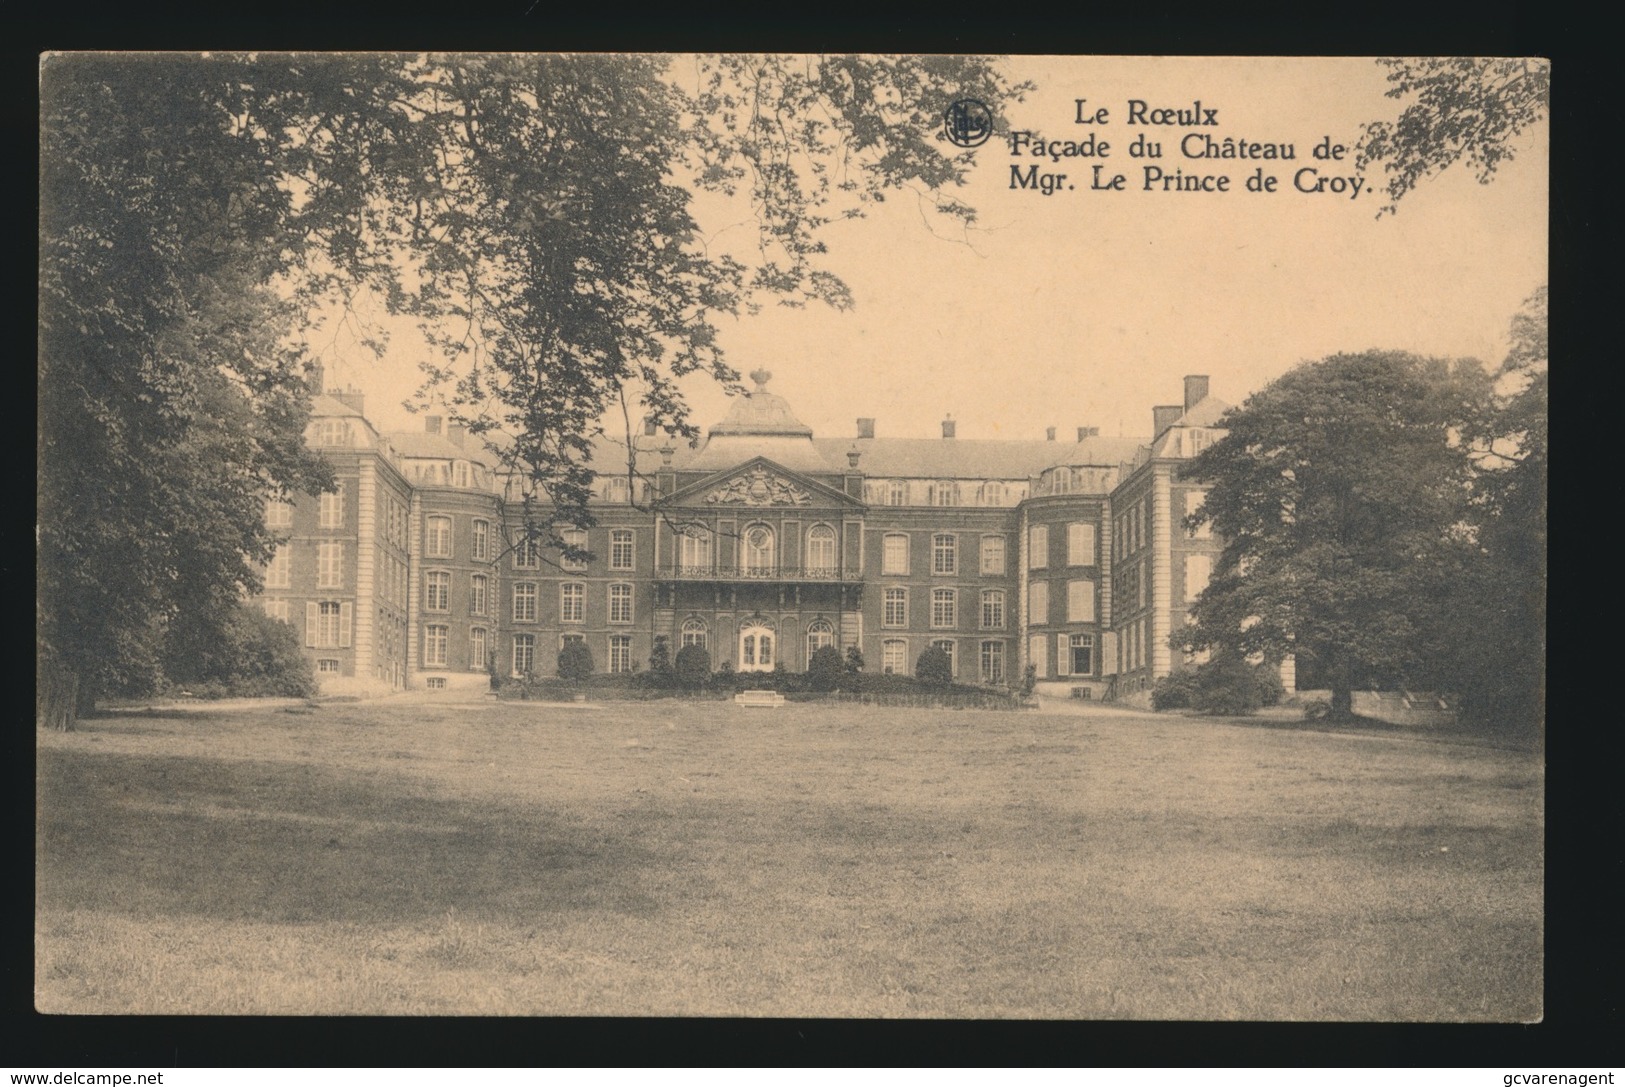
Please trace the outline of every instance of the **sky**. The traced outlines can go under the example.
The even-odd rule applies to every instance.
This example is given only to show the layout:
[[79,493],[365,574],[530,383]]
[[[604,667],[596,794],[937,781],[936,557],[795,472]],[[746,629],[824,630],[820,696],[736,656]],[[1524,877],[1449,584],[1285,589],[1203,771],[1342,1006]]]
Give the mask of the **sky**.
[[[1097,426],[1105,435],[1149,436],[1152,405],[1180,402],[1184,374],[1208,374],[1213,394],[1234,405],[1302,361],[1375,347],[1500,362],[1511,317],[1547,276],[1548,134],[1545,123],[1525,132],[1491,183],[1482,186],[1462,163],[1424,182],[1381,219],[1381,177],[1365,177],[1361,194],[1298,192],[1293,177],[1307,166],[1323,177],[1355,178],[1352,148],[1365,121],[1395,118],[1402,105],[1384,96],[1386,70],[1367,58],[1127,58],[1022,56],[1001,62],[1013,80],[1032,80],[1038,89],[1006,110],[1012,128],[1059,140],[1105,139],[1111,146],[1105,158],[1013,158],[1008,141],[996,135],[979,148],[967,184],[953,194],[977,208],[979,222],[969,231],[932,215],[914,194],[894,196],[861,219],[831,225],[826,266],[849,284],[856,303],[851,310],[771,308],[721,325],[721,341],[737,371],[771,370],[771,386],[821,438],[855,434],[855,418],[873,417],[880,437],[935,437],[950,414],[961,438],[1042,438],[1046,427]],[[328,385],[355,385],[368,394],[368,411],[385,430],[422,428],[400,405],[416,389],[425,348],[409,325],[378,319],[391,331],[390,351],[376,359],[337,327],[323,342]],[[1182,157],[1177,146],[1189,132],[1295,146],[1294,161],[1203,161]],[[1147,164],[1167,172],[1231,176],[1229,192],[1145,191]],[[726,414],[729,399],[712,381],[699,377],[684,387],[702,428]],[[1131,102],[1155,109],[1215,110],[1208,126],[1130,124]],[[1012,188],[1012,164],[1068,175],[1058,192]],[[732,208],[701,206],[701,227],[716,238],[740,231]],[[1249,193],[1243,184],[1258,166],[1278,178],[1276,192]],[[1325,137],[1350,149],[1342,161],[1316,160],[1310,152]],[[1164,145],[1160,161],[1127,154],[1136,135]],[[1097,164],[1105,181],[1124,174],[1122,191],[1096,190],[1090,180]],[[1085,117],[1106,109],[1104,124],[1077,124],[1080,97]]]

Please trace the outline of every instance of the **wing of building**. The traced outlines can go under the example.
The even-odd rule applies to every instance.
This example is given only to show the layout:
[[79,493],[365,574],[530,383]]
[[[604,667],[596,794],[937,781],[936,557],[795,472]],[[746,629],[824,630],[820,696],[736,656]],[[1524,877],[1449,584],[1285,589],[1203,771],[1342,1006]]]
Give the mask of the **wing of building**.
[[1148,438],[1105,438],[1094,427],[1041,441],[960,439],[950,419],[935,439],[886,438],[864,417],[851,437],[816,437],[757,370],[754,385],[695,448],[675,448],[653,432],[600,451],[596,524],[569,541],[593,556],[581,562],[528,542],[517,482],[478,440],[430,415],[423,432],[381,433],[370,424],[356,390],[317,394],[306,440],[336,466],[339,491],[267,511],[286,539],[266,573],[262,606],[296,627],[326,691],[485,687],[490,675],[553,674],[562,644],[582,639],[600,671],[628,672],[645,666],[657,640],[706,646],[715,668],[803,670],[819,646],[859,647],[869,671],[909,673],[928,646],[945,648],[960,682],[1008,685],[1032,663],[1041,685],[1085,697],[1139,700],[1156,679],[1185,666],[1167,640],[1209,578],[1220,543],[1184,527],[1204,492],[1181,478],[1179,466],[1215,440],[1226,404],[1209,395],[1207,377],[1187,377],[1182,404],[1155,407]]

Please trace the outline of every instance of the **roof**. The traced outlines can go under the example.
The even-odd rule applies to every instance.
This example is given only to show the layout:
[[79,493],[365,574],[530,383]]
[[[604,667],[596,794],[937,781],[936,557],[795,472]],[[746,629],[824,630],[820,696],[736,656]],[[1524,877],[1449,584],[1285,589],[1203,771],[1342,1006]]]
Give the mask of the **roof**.
[[1025,479],[1057,464],[1114,466],[1132,458],[1144,439],[1095,437],[1076,443],[1037,440],[876,438],[872,439],[818,439],[813,442],[832,463],[843,463],[844,454],[854,446],[862,454],[858,467],[867,477]]
[[483,445],[478,438],[470,440],[466,446],[459,446],[444,435],[417,431],[399,431],[387,433],[386,437],[392,447],[402,456],[417,458],[458,459],[467,460],[484,464],[488,459]]
[[1178,426],[1199,426],[1203,427],[1216,425],[1225,412],[1231,410],[1231,405],[1213,396],[1209,396],[1204,398],[1188,410],[1171,425]]
[[364,418],[363,412],[331,395],[325,394],[316,394],[311,401],[311,416],[316,417],[328,417],[339,416]]
[[770,371],[759,369],[750,374],[757,387],[736,399],[724,420],[712,426],[707,433],[712,437],[731,435],[763,435],[812,437],[812,429],[797,419],[784,398],[766,391],[766,383],[773,377]]

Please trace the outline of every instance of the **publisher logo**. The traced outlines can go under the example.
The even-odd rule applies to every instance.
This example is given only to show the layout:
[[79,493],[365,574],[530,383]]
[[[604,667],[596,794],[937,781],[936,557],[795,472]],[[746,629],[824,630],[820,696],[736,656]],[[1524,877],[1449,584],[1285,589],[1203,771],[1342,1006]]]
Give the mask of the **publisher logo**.
[[987,106],[980,101],[972,98],[962,98],[951,104],[945,112],[944,119],[945,132],[949,140],[957,146],[967,148],[976,147],[987,141],[992,133],[992,115]]

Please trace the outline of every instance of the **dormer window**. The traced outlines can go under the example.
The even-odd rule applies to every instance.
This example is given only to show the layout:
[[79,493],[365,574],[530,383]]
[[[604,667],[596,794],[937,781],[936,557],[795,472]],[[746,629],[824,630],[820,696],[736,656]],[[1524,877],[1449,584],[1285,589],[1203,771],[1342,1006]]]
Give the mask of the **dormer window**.
[[453,482],[456,487],[468,487],[470,483],[470,466],[469,462],[459,460],[453,463]]

